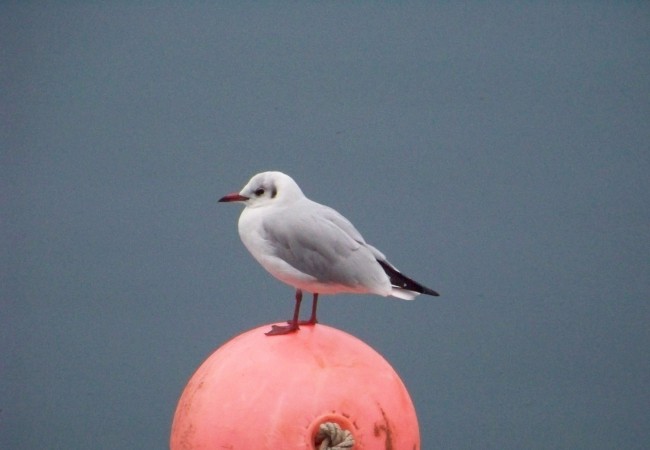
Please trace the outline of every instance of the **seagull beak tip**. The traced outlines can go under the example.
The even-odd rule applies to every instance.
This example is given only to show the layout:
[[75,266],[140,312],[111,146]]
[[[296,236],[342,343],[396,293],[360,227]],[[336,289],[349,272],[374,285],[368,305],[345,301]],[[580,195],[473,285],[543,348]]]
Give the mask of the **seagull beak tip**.
[[238,193],[232,193],[227,195],[226,195],[219,199],[218,202],[240,202],[248,200],[248,197],[243,196]]

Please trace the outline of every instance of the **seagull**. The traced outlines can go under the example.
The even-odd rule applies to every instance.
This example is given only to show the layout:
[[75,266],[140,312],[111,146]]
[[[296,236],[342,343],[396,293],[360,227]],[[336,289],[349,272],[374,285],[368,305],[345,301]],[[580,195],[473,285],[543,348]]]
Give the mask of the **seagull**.
[[[278,171],[268,171],[254,175],[241,191],[225,195],[218,202],[237,202],[245,205],[238,222],[238,231],[242,242],[255,259],[274,277],[296,289],[294,313],[286,326],[273,325],[271,330],[265,334],[271,336],[292,333],[299,330],[299,325],[314,325],[318,322],[316,315],[319,294],[360,293],[394,297],[410,301],[420,294],[439,296],[437,292],[409,278],[394,267],[379,250],[367,243],[351,222],[335,210],[307,198],[298,185],[290,176]],[[299,316],[303,290],[313,294],[311,315],[309,320],[301,322]]]

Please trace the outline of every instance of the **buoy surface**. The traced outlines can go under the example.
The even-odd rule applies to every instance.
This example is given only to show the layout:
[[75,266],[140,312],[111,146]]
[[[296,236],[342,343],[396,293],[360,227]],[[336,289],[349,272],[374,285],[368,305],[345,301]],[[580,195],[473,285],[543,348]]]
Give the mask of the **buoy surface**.
[[304,326],[294,334],[268,337],[264,334],[271,326],[266,325],[246,332],[227,342],[208,357],[190,379],[179,400],[173,421],[170,444],[172,450],[202,449],[263,450],[318,450],[316,441],[321,423],[335,424],[343,430],[349,431],[354,441],[353,450],[420,450],[420,440],[416,413],[410,397],[399,376],[383,357],[365,343],[349,334],[331,327],[319,325]]

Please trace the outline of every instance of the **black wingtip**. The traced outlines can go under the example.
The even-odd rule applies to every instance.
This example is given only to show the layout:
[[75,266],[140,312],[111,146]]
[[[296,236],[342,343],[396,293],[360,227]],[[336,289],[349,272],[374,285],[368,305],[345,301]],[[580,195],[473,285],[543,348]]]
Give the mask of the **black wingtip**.
[[377,261],[389,277],[391,284],[400,288],[432,296],[440,296],[439,293],[417,282],[398,271],[385,261],[376,260]]
[[428,288],[424,286],[422,286],[424,289],[422,293],[425,294],[433,296],[440,296],[440,294],[438,292]]

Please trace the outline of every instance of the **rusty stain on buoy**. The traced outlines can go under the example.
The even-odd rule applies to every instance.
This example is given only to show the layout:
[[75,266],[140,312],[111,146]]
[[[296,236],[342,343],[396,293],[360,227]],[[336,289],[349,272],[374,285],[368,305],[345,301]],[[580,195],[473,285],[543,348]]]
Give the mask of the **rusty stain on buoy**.
[[375,423],[374,428],[374,434],[376,437],[380,437],[383,431],[385,435],[385,450],[393,450],[393,432],[389,421],[384,410],[378,405],[382,415],[383,419],[383,424]]

